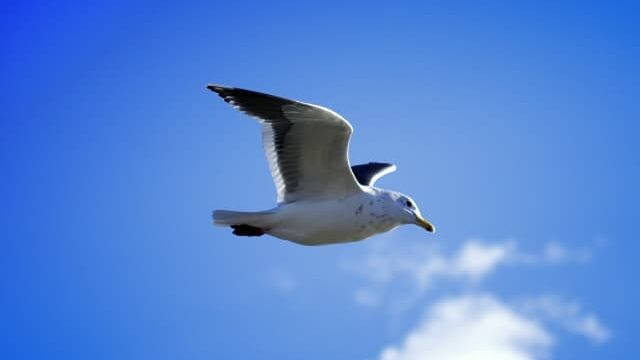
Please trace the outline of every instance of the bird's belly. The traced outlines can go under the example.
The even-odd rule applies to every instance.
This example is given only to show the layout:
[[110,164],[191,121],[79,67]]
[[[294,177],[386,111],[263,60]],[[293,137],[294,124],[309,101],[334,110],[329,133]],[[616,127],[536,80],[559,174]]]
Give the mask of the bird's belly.
[[346,201],[338,205],[334,203],[322,204],[316,204],[309,206],[302,204],[282,209],[280,216],[281,221],[266,232],[270,235],[304,245],[318,245],[359,241],[375,234],[387,231],[397,226],[387,219],[373,218],[367,213],[363,212],[361,207]]
[[367,231],[353,224],[344,224],[340,225],[334,224],[318,224],[320,223],[310,224],[302,222],[300,223],[290,223],[286,226],[280,226],[272,228],[268,233],[273,236],[301,244],[306,245],[318,245],[338,243],[358,241],[376,233]]

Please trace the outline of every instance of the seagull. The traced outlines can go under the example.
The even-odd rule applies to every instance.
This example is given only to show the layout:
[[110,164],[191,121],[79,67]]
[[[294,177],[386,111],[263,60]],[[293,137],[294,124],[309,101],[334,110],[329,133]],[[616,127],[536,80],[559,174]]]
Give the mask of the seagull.
[[321,106],[244,89],[211,84],[206,87],[218,94],[222,99],[240,111],[258,120],[261,125],[263,146],[277,193],[277,206],[269,210],[254,212],[219,210],[212,211],[214,225],[231,227],[235,236],[260,236],[266,234],[303,245],[323,245],[358,241],[390,230],[404,224],[415,224],[432,233],[436,228],[422,216],[414,200],[402,193],[378,188],[374,186],[379,178],[396,170],[396,166],[388,163],[374,162],[351,166],[348,157],[348,147],[353,128],[347,120],[332,110]]

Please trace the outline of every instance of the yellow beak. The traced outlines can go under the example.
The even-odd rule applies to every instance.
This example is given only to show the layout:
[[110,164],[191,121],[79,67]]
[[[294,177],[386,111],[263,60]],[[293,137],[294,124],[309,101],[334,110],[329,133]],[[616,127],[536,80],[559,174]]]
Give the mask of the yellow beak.
[[426,230],[433,233],[435,232],[435,226],[428,221],[421,217],[422,216],[418,216],[416,217],[417,221],[417,224],[422,227]]

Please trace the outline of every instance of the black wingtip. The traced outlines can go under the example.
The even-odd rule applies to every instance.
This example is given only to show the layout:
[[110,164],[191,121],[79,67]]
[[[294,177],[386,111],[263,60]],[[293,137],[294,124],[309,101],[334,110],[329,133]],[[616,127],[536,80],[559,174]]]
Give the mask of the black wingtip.
[[219,96],[226,102],[228,103],[232,103],[232,93],[235,89],[236,88],[214,84],[210,84],[206,86],[210,90],[214,92]]
[[208,84],[206,88],[219,94],[220,94],[226,90],[230,89],[231,88],[227,87],[215,84]]

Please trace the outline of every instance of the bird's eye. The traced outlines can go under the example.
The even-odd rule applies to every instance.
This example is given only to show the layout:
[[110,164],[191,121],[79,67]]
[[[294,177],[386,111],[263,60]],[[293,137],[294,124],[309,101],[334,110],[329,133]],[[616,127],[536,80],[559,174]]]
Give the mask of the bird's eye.
[[414,207],[413,206],[413,203],[409,200],[406,200],[406,206],[410,208]]

